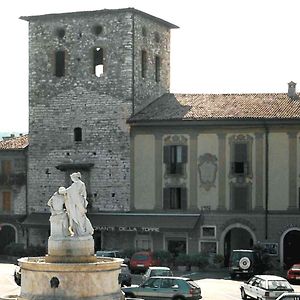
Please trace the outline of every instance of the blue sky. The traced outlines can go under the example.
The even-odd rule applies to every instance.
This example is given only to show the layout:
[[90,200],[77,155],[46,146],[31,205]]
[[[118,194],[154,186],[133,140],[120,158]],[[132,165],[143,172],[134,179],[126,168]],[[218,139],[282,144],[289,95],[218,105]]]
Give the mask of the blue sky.
[[134,7],[178,25],[180,28],[172,31],[171,46],[171,91],[186,93],[238,93],[287,92],[287,83],[291,80],[300,84],[300,0],[189,0],[185,1],[163,0],[105,0],[101,1],[91,0],[59,0],[46,1],[34,0],[13,0],[5,3],[0,21],[2,30],[1,65],[1,107],[0,132],[19,132],[26,133],[28,129],[28,49],[27,22],[19,20],[19,16],[90,10],[98,10],[106,8],[117,8]]

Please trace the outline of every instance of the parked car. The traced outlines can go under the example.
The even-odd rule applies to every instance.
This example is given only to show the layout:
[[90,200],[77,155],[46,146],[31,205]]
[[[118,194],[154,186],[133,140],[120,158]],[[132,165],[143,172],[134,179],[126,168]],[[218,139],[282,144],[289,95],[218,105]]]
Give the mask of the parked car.
[[96,251],[96,256],[101,257],[105,257],[120,258],[121,256],[120,251],[116,250],[99,250],[101,251]]
[[282,295],[275,299],[278,300],[300,300],[300,293],[283,293]]
[[19,286],[21,286],[21,270],[20,266],[16,266],[15,270],[14,271],[14,279],[15,283]]
[[257,274],[263,273],[264,269],[263,264],[260,253],[254,250],[245,250],[242,249],[238,250],[234,250],[232,251],[229,263],[229,271],[231,279],[234,279],[237,275],[247,277],[249,278],[254,275]]
[[130,260],[130,269],[132,273],[144,272],[145,271],[150,267],[153,266],[159,266],[161,262],[153,257],[153,253],[148,251],[140,251],[142,252],[138,252],[134,253]]
[[121,287],[126,286],[131,286],[132,278],[130,271],[127,264],[121,264],[121,272],[120,272],[118,277],[118,281],[121,286]]
[[242,283],[240,288],[241,294],[242,299],[246,299],[249,297],[256,299],[267,300],[275,299],[285,292],[293,292],[294,290],[286,279],[278,276],[270,275],[256,275],[252,277],[246,282]]
[[126,297],[137,298],[135,297],[140,297],[146,300],[151,299],[165,299],[180,300],[184,299],[191,300],[197,300],[202,299],[200,287],[192,280],[188,278],[180,277],[155,276],[150,278],[140,285],[136,287],[125,287],[121,289],[124,291]]
[[149,267],[145,274],[142,276],[142,280],[145,281],[149,278],[151,277],[158,276],[173,276],[173,274],[169,267]]
[[300,281],[300,264],[294,264],[287,272],[287,280],[290,282],[295,282]]

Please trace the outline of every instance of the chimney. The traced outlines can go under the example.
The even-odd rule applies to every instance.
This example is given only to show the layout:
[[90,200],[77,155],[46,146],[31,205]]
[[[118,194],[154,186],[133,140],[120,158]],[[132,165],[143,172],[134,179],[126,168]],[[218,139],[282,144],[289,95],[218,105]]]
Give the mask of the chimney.
[[288,83],[288,95],[291,99],[295,99],[297,98],[296,89],[296,83],[292,81]]

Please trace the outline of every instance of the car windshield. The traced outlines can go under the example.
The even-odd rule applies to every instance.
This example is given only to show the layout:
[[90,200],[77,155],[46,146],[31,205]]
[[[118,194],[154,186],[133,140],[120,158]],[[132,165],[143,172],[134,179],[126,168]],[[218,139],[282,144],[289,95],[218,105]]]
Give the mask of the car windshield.
[[199,287],[194,281],[190,280],[187,281],[187,282],[192,288],[196,288],[199,289]]
[[148,258],[149,257],[145,254],[137,254],[133,255],[132,259],[143,261],[147,260]]
[[291,289],[291,287],[289,283],[285,280],[269,280],[268,283],[268,289],[271,290],[287,290]]
[[242,252],[242,251],[240,252],[236,251],[238,252],[233,252],[232,255],[232,260],[239,260],[243,257],[253,258],[254,254],[254,252],[248,252],[246,251]]
[[167,276],[171,275],[171,271],[169,270],[161,270],[157,269],[159,270],[152,270],[151,275],[152,276]]

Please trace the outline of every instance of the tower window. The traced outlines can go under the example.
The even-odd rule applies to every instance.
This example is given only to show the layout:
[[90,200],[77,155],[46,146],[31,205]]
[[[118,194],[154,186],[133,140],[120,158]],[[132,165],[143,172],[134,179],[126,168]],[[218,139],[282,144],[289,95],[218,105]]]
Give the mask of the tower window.
[[60,51],[56,51],[55,56],[55,76],[59,77],[63,77],[65,74],[65,51],[63,50],[58,50]]
[[77,142],[82,141],[82,128],[78,127],[74,128],[74,141],[75,141]]
[[158,32],[155,32],[154,36],[155,42],[159,43],[160,41],[160,36]]
[[141,55],[141,72],[142,78],[145,78],[146,77],[147,65],[147,52],[144,50],[142,50]]
[[159,56],[156,56],[155,59],[155,80],[156,82],[160,82],[160,78],[161,64],[161,60]]
[[104,70],[103,57],[104,57],[103,48],[95,47],[93,53],[93,62],[94,74],[98,77],[99,77],[103,74]]
[[147,36],[147,31],[146,27],[142,27],[142,36],[145,37]]

